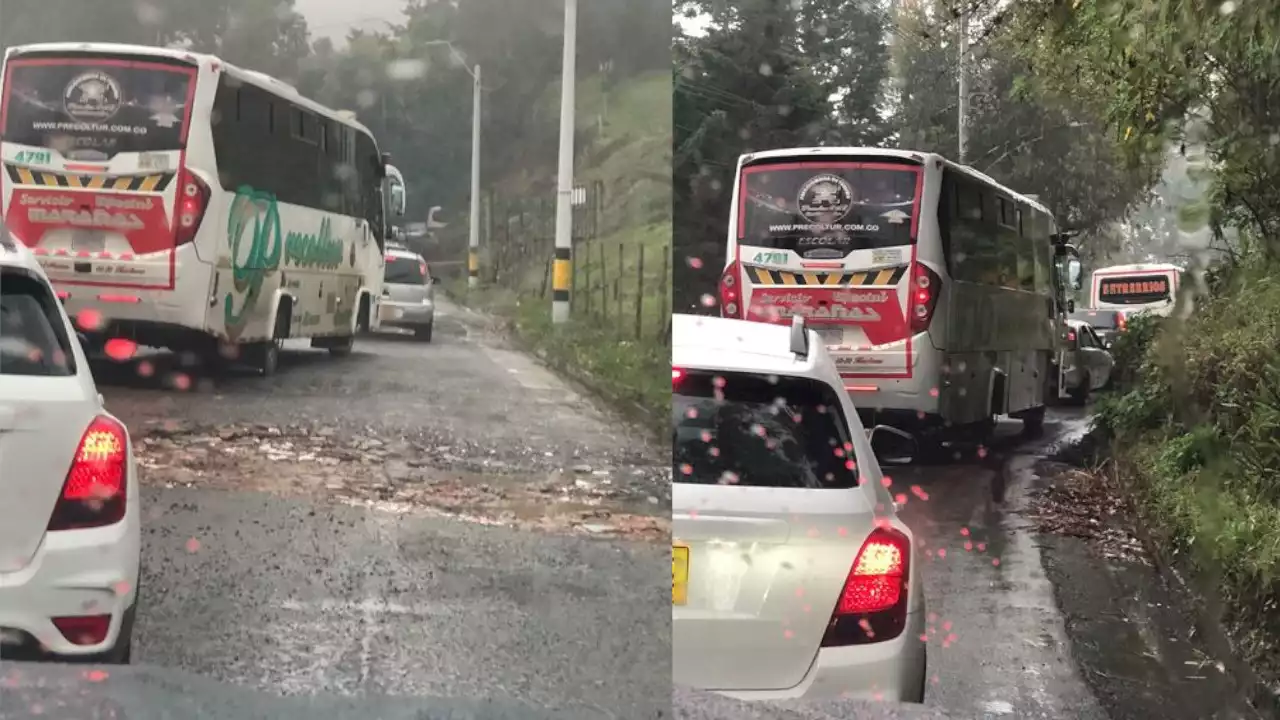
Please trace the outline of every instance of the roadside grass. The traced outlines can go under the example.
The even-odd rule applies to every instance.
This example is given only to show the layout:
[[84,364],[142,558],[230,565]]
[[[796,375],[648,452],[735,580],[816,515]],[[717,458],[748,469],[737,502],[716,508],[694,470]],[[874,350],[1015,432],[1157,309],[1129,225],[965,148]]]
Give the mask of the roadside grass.
[[1190,574],[1194,586],[1213,607],[1206,608],[1225,629],[1237,655],[1264,684],[1274,687],[1280,680],[1280,282],[1274,268],[1255,259],[1232,271],[1231,279],[1187,320],[1170,319],[1131,334],[1135,347],[1119,348],[1126,364],[1115,391],[1098,399],[1094,427],[1109,443],[1118,476],[1135,501],[1143,525],[1160,555],[1176,568]]

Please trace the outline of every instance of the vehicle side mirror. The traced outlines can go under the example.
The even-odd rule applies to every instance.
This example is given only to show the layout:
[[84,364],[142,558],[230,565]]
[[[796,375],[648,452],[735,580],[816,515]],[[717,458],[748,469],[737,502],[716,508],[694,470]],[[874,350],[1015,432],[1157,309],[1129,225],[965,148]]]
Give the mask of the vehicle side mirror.
[[1074,300],[1067,300],[1067,311],[1070,313],[1075,311],[1076,306]]
[[917,453],[917,445],[913,436],[901,430],[889,426],[879,425],[871,429],[868,436],[872,449],[881,465],[899,466],[911,464],[914,460]]

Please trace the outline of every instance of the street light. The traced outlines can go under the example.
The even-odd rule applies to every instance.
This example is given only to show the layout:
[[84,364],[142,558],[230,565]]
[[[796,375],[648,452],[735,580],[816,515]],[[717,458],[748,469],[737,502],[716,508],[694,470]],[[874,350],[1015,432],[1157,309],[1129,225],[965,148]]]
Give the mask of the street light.
[[565,0],[563,42],[557,199],[555,229],[555,252],[553,263],[552,324],[563,324],[570,319],[570,304],[572,261],[572,211],[574,138],[575,120],[576,43],[577,0]]
[[471,161],[468,258],[468,287],[475,288],[479,283],[480,174],[481,95],[481,69],[478,64],[469,65],[464,55],[448,40],[433,40],[422,43],[423,46],[444,46],[448,48],[451,55],[473,79]]

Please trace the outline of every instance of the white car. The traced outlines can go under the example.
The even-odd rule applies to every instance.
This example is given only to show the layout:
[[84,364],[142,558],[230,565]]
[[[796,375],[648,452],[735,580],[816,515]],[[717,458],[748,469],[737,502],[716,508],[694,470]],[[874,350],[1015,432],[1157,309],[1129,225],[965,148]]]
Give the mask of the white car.
[[77,333],[35,257],[0,225],[0,485],[5,493],[0,508],[0,657],[7,659],[80,659],[117,663],[129,661],[140,564],[140,521],[138,480],[129,434],[122,422],[104,410]]
[[1063,374],[1064,388],[1072,402],[1079,405],[1086,404],[1089,393],[1102,389],[1109,384],[1114,368],[1114,358],[1106,348],[1104,342],[1089,323],[1078,320],[1068,320],[1068,347],[1065,357],[1067,362]]
[[[747,700],[856,698],[922,702],[926,673],[924,597],[913,534],[900,520],[871,446],[898,441],[895,430],[876,428],[869,439],[821,338],[798,319],[792,327],[721,318],[678,315],[673,317],[673,683]],[[882,449],[884,460],[910,461],[907,452]]]
[[393,242],[388,246],[385,257],[384,285],[383,296],[379,311],[381,326],[412,330],[416,338],[428,343],[432,339],[434,319],[434,281],[428,264],[421,255]]

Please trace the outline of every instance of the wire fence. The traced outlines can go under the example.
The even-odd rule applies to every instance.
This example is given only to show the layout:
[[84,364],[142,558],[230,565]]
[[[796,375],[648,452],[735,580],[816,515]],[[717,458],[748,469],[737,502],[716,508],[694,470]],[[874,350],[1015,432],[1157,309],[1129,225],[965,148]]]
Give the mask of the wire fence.
[[[597,237],[603,198],[600,186],[587,188],[575,197],[571,285],[571,321],[589,324],[622,340],[655,340],[666,346],[670,342],[671,288],[670,238],[644,235],[631,239],[624,233],[608,238]],[[496,286],[516,291],[521,297],[551,304],[555,201],[551,200],[507,200],[491,194],[486,200],[488,212],[485,279]]]

